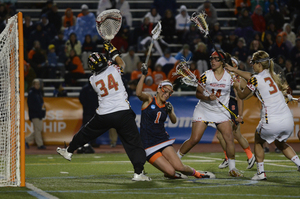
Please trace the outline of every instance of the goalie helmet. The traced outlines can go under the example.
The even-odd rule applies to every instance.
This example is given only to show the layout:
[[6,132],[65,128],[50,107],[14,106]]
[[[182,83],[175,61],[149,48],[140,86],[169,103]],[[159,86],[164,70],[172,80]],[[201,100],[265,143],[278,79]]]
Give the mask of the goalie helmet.
[[107,63],[107,59],[100,53],[100,54],[96,52],[95,52],[91,54],[90,54],[88,59],[88,63],[89,67],[90,68],[92,72],[94,72],[98,74],[102,72],[106,69],[108,65]]

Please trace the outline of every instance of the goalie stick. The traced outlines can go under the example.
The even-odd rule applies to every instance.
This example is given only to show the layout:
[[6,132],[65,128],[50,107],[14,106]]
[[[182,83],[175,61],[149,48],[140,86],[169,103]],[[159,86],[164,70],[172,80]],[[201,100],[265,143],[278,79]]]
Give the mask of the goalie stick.
[[[212,94],[198,81],[196,75],[192,73],[187,66],[187,65],[186,61],[182,61],[184,62],[180,62],[176,67],[176,75],[178,75],[182,76],[182,79],[181,79],[185,84],[196,87],[197,86],[199,85],[200,86],[210,95]],[[237,118],[237,117],[235,113],[234,113],[227,107],[217,98],[216,97],[217,102],[228,111],[229,111],[229,113],[235,117],[236,120]],[[244,122],[242,121],[241,123],[243,124]]]

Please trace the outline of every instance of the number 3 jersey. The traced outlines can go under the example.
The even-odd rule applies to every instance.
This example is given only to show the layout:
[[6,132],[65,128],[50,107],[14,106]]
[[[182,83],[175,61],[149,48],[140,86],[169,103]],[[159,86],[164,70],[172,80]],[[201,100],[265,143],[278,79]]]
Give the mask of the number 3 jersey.
[[261,113],[261,121],[265,123],[268,123],[280,120],[287,117],[292,117],[290,110],[285,102],[284,96],[271,76],[268,69],[265,69],[260,73],[256,75],[253,75],[251,79],[248,82],[247,86],[253,93],[254,91],[256,95],[261,102],[262,106]]
[[[204,89],[203,93],[206,97],[207,96],[211,95],[209,93],[216,95],[219,101],[223,103],[227,108],[230,97],[231,86],[233,85],[233,82],[229,73],[224,69],[224,73],[220,80],[217,80],[213,71],[213,70],[204,71],[206,72],[200,77],[200,81],[203,87],[205,87],[208,91],[207,93]],[[229,112],[220,104],[219,104],[217,100],[212,101],[204,100],[199,100],[197,106],[201,106],[206,109],[210,111],[219,112]]]
[[97,94],[98,96],[98,100],[99,106],[96,111],[97,114],[102,115],[103,115],[123,110],[127,110],[130,108],[129,103],[127,99],[128,96],[126,91],[122,80],[121,77],[119,68],[115,65],[110,65],[107,69],[99,74],[95,75],[95,74],[90,77],[90,83]]

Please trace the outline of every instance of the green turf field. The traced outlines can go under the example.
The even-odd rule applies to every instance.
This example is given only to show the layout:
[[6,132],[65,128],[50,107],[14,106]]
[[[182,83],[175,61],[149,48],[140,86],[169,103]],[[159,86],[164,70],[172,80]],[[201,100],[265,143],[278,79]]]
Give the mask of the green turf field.
[[102,154],[74,155],[71,163],[58,155],[26,155],[26,183],[34,186],[33,190],[26,188],[18,188],[4,187],[0,188],[0,198],[6,199],[31,198],[50,198],[73,199],[110,198],[126,199],[139,198],[154,199],[163,198],[231,198],[300,198],[300,173],[292,162],[288,160],[281,154],[272,153],[266,154],[265,169],[267,174],[268,180],[259,182],[251,181],[251,177],[256,173],[256,165],[250,170],[246,170],[247,165],[245,153],[237,153],[236,158],[236,167],[244,172],[245,178],[235,178],[228,176],[228,169],[218,169],[218,165],[222,162],[223,153],[193,153],[186,155],[183,159],[184,164],[189,165],[198,170],[206,170],[215,173],[217,179],[198,179],[191,177],[187,180],[171,180],[164,178],[162,173],[147,162],[145,168],[147,175],[153,178],[151,182],[132,182],[133,170],[126,154],[116,153],[106,153]]

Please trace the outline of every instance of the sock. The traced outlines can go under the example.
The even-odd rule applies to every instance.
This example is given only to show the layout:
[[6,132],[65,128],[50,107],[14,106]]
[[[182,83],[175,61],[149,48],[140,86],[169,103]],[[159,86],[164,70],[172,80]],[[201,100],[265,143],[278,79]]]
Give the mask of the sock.
[[300,160],[298,156],[296,154],[295,156],[291,158],[291,162],[292,160],[299,168],[300,166]]
[[259,164],[257,161],[257,172],[260,173],[264,172],[264,162],[260,162]]
[[177,152],[178,157],[181,159],[185,154],[182,154],[179,149]]
[[228,158],[225,150],[224,152],[226,161],[227,159],[228,161]]
[[251,159],[253,154],[252,153],[249,145],[246,149],[244,149],[245,152],[249,160],[250,159]]
[[235,168],[235,159],[229,159],[231,158],[228,159],[229,169],[230,171]]

